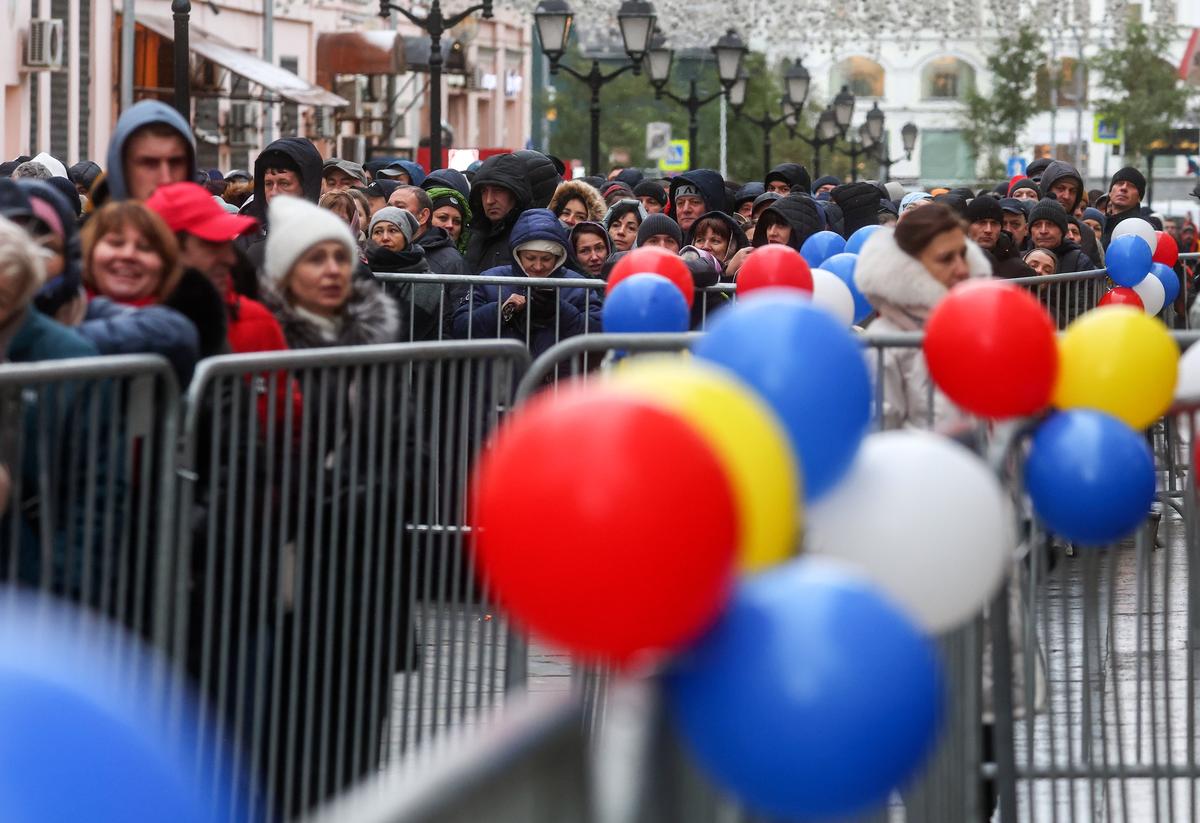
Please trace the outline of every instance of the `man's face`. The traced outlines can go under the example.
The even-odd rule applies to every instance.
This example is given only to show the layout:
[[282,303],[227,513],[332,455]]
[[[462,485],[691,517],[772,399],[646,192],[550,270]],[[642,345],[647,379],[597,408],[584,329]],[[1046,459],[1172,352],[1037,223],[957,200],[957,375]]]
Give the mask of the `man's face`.
[[1095,235],[1098,242],[1102,239],[1103,229],[1099,221],[1092,219],[1086,219],[1082,221]]
[[232,241],[212,242],[185,233],[180,248],[180,264],[185,268],[192,268],[204,274],[209,279],[222,295],[226,294],[230,286],[232,270],[237,260]]
[[345,190],[357,185],[360,181],[340,169],[335,167],[331,167],[325,171],[322,182],[322,194],[330,191]]
[[1061,229],[1054,222],[1047,220],[1038,220],[1033,223],[1030,230],[1034,246],[1040,248],[1054,249],[1061,245],[1063,236]]
[[264,192],[268,204],[277,195],[281,194],[299,197],[303,196],[303,188],[299,175],[293,171],[285,170],[268,169],[264,174]]
[[1069,222],[1067,228],[1067,239],[1077,244],[1081,244],[1082,240],[1082,235],[1078,227],[1075,223]]
[[1114,213],[1128,210],[1138,205],[1140,201],[1140,196],[1136,187],[1132,182],[1122,180],[1113,185],[1109,193],[1109,201]]
[[1178,243],[1181,238],[1181,229],[1180,222],[1175,219],[1165,221],[1164,230]]
[[1051,186],[1050,193],[1061,204],[1068,214],[1071,214],[1075,207],[1078,196],[1078,187],[1075,181],[1070,179],[1063,179],[1057,181]]
[[826,184],[819,187],[814,194],[814,197],[823,193],[831,192],[836,188],[836,184]]
[[780,194],[782,196],[787,196],[790,192],[790,186],[786,181],[775,179],[766,184],[766,191]]
[[430,209],[422,209],[415,195],[411,191],[399,190],[394,190],[388,201],[388,205],[403,209],[413,215],[417,220],[419,228],[422,232],[428,227],[431,216]]
[[676,213],[676,220],[685,233],[692,225],[705,211],[703,200],[699,197],[694,195],[686,195],[678,198],[675,205]]
[[658,247],[663,248],[673,253],[678,253],[680,246],[673,236],[665,234],[656,234],[646,239],[640,246],[645,247]]
[[491,185],[484,185],[481,191],[481,199],[484,213],[487,219],[493,223],[502,220],[515,206],[516,202],[513,193],[504,187]]
[[988,250],[994,249],[1001,230],[1001,224],[993,219],[985,219],[971,223],[968,229],[968,236],[981,247]]
[[1024,243],[1028,232],[1028,228],[1026,218],[1024,214],[1020,214],[1005,212],[1003,216],[1003,230],[1008,231],[1013,238],[1015,244],[1019,247]]
[[1027,187],[1022,187],[1013,192],[1012,197],[1019,200],[1027,200],[1036,202],[1040,197],[1037,192]]
[[648,196],[642,196],[638,198],[648,214],[654,214],[663,212],[663,206],[654,197]]
[[737,208],[737,213],[747,219],[752,219],[753,211],[753,200],[746,200]]
[[139,134],[135,133],[126,144],[124,156],[126,186],[130,199],[145,200],[161,185],[186,181],[188,173],[188,146],[183,137],[176,135],[162,137],[149,133]]

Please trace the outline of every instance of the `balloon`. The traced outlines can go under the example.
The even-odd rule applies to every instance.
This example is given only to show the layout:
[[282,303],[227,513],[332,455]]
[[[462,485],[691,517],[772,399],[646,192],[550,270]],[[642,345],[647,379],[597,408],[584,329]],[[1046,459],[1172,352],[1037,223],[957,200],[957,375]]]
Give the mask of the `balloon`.
[[848,253],[858,254],[869,237],[882,227],[878,225],[868,225],[860,228],[854,232],[846,243],[844,251]]
[[1011,516],[1005,493],[991,467],[964,447],[939,435],[917,430],[901,430],[868,435],[847,478],[832,493],[809,511],[808,550],[853,563],[930,633],[958,627],[978,614],[997,590],[1006,571],[1012,547]]
[[624,279],[635,274],[644,273],[660,274],[676,284],[684,296],[689,312],[693,304],[695,287],[693,278],[690,270],[682,259],[663,248],[655,246],[634,248],[619,259],[613,268],[606,285],[606,297]]
[[871,420],[871,383],[860,345],[853,335],[827,312],[791,291],[765,290],[717,314],[708,332],[694,346],[695,355],[729,369],[763,397],[783,422],[804,476],[806,500],[813,501],[828,491],[848,468]]
[[693,426],[655,402],[594,383],[569,385],[533,399],[493,435],[475,470],[473,491],[475,543],[481,566],[515,621],[573,652],[626,664],[641,653],[670,649],[694,639],[720,613],[732,578],[739,525],[731,482],[715,453]]
[[823,230],[810,235],[804,242],[800,250],[801,254],[811,267],[818,267],[828,258],[845,250],[846,240],[833,231]]
[[1165,304],[1166,295],[1164,286],[1160,279],[1153,273],[1149,273],[1137,284],[1133,288],[1143,303],[1144,311],[1147,315],[1154,316],[1161,312]]
[[[1200,345],[1193,345],[1188,347],[1179,360],[1178,371],[1178,378],[1174,393],[1176,400],[1181,400],[1193,401],[1200,400]],[[1196,441],[1200,446],[1200,438]]]
[[668,709],[687,746],[713,779],[762,816],[792,820],[839,819],[886,803],[890,792],[914,774],[933,747],[943,711],[944,677],[935,647],[904,614],[854,573],[828,561],[804,558],[740,581],[722,620],[694,648],[678,658],[665,680]]
[[1112,239],[1130,235],[1138,236],[1153,250],[1157,245],[1156,231],[1149,222],[1141,218],[1128,218],[1118,223],[1111,235]]
[[1136,235],[1127,234],[1121,237],[1114,237],[1105,253],[1105,261],[1109,275],[1115,283],[1122,286],[1133,287],[1140,283],[1150,270],[1153,261],[1151,247]]
[[941,390],[960,407],[980,416],[998,419],[1034,414],[1049,405],[1057,375],[1058,360],[1055,325],[1043,305],[1026,290],[998,280],[981,280],[956,286],[935,306],[927,322],[923,348],[930,374]]
[[737,275],[736,283],[737,295],[741,297],[758,289],[776,287],[792,288],[811,293],[813,289],[813,280],[808,262],[795,250],[788,246],[779,244],[770,244],[753,250],[747,257]]
[[1173,267],[1178,260],[1179,252],[1178,246],[1175,240],[1169,233],[1162,231],[1156,231],[1156,235],[1157,241],[1154,247],[1153,260],[1168,267]]
[[625,333],[686,332],[690,324],[690,313],[685,300],[675,284],[660,274],[636,274],[624,279],[618,286],[612,289],[603,305],[603,327],[606,332]]
[[1164,306],[1174,303],[1180,291],[1180,282],[1178,276],[1170,266],[1157,262],[1152,265],[1150,274],[1159,280],[1164,289]]
[[796,554],[800,531],[801,498],[799,468],[792,456],[784,429],[775,414],[750,391],[727,372],[693,358],[687,362],[678,357],[648,356],[629,359],[612,380],[614,387],[636,390],[645,398],[660,403],[692,424],[705,438],[725,466],[739,508],[738,564],[743,572],[762,570]]
[[813,304],[826,309],[848,327],[854,323],[855,306],[854,298],[848,286],[841,279],[831,272],[819,268],[812,271],[814,287],[812,299]]
[[1060,371],[1053,404],[1060,409],[1089,408],[1109,413],[1136,429],[1144,429],[1160,417],[1170,406],[1177,375],[1179,351],[1165,326],[1154,318],[1125,306],[1109,306],[1085,313],[1068,327],[1059,342]]
[[1116,287],[1107,291],[1100,299],[1097,305],[1099,307],[1110,305],[1125,305],[1133,307],[1140,311],[1144,310],[1144,305],[1141,298],[1136,291],[1131,288],[1125,287]]
[[850,290],[855,302],[855,323],[861,323],[875,310],[859,290],[854,280],[854,272],[857,262],[857,255],[843,253],[831,257],[822,264],[822,268],[832,272],[842,280]]
[[1088,545],[1102,545],[1121,539],[1145,519],[1155,495],[1155,474],[1153,456],[1144,438],[1119,420],[1104,413],[1081,409],[1056,414],[1040,426],[1033,438],[1024,471],[1025,485],[1037,514],[1050,531],[1072,541]]

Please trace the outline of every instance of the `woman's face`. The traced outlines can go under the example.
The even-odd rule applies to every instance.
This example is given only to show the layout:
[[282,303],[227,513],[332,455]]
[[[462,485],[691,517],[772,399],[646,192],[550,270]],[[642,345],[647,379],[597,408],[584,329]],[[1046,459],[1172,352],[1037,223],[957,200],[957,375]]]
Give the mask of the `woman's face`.
[[405,236],[398,226],[388,221],[380,221],[371,230],[370,239],[378,246],[397,252],[405,250],[407,243]]
[[1054,261],[1049,255],[1041,251],[1034,251],[1026,256],[1025,261],[1037,274],[1044,276],[1056,274],[1056,269]]
[[708,251],[722,262],[727,261],[730,244],[730,238],[724,236],[711,226],[705,224],[695,235],[691,244],[697,248]]
[[432,214],[432,226],[443,228],[455,243],[459,241],[462,231],[462,216],[458,209],[453,206],[445,205],[434,210]]
[[126,225],[102,235],[94,245],[91,262],[91,274],[97,292],[118,302],[134,302],[150,297],[160,287],[164,273],[164,264],[147,238],[131,225]]
[[957,227],[936,235],[921,252],[918,259],[934,279],[949,289],[969,277],[969,269],[966,261],[967,245],[965,232]]
[[586,206],[581,200],[575,199],[571,199],[564,204],[558,215],[559,220],[568,227],[573,227],[579,223],[587,220],[588,214]]
[[781,244],[786,245],[790,243],[792,231],[791,227],[783,220],[772,213],[764,215],[759,222],[766,225],[765,232],[767,244]]
[[581,232],[575,238],[575,248],[576,258],[589,275],[593,277],[600,277],[607,255],[607,245],[604,239],[593,232]]
[[635,242],[640,225],[637,215],[628,211],[610,225],[609,233],[614,246],[617,251],[628,251]]
[[351,291],[352,261],[346,248],[338,241],[325,241],[309,248],[295,263],[287,278],[287,289],[294,304],[319,316],[331,317],[339,313],[347,301]]

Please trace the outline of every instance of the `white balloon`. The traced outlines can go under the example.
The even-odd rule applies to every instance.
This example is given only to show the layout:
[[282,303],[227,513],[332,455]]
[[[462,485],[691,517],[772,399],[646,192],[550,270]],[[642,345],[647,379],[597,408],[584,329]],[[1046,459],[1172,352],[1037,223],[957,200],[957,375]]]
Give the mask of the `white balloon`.
[[836,557],[860,566],[870,578],[931,632],[943,632],[974,618],[996,592],[1006,572],[1014,543],[1009,500],[992,469],[965,447],[931,432],[905,430],[871,434],[864,442],[849,476],[830,494],[809,509],[807,541],[809,552]]
[[811,301],[816,305],[828,310],[848,327],[853,325],[855,310],[854,298],[845,282],[831,272],[820,268],[812,269],[814,288]]
[[1178,368],[1178,374],[1175,391],[1175,399],[1193,401],[1200,398],[1200,345],[1193,344],[1184,352],[1179,361]]
[[1147,221],[1140,218],[1127,218],[1117,225],[1112,234],[1113,239],[1124,235],[1131,234],[1141,237],[1148,245],[1153,253],[1156,248],[1158,240],[1154,227]]
[[1166,296],[1163,284],[1155,275],[1149,274],[1139,283],[1132,288],[1142,300],[1145,312],[1152,316],[1157,315],[1163,308]]

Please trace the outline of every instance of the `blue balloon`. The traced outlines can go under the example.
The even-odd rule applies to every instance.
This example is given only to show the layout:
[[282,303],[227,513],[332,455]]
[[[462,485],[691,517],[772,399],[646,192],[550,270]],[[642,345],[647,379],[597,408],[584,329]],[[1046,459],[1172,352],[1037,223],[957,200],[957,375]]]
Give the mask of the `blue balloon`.
[[854,279],[854,273],[858,258],[856,254],[846,253],[840,253],[826,260],[820,267],[833,273],[847,285],[854,299],[855,307],[854,323],[862,323],[874,310],[870,303],[859,290]]
[[822,230],[808,237],[804,242],[800,250],[801,254],[812,268],[820,267],[823,262],[832,256],[841,253],[845,247],[846,241],[837,233],[827,230]]
[[694,345],[695,355],[727,368],[751,387],[775,410],[785,427],[802,468],[806,500],[815,500],[832,488],[849,467],[868,428],[871,414],[871,383],[859,341],[832,314],[797,293],[772,289],[757,293],[722,311],[711,323],[709,332]]
[[1162,263],[1154,262],[1150,273],[1157,277],[1163,285],[1165,294],[1164,305],[1168,305],[1174,302],[1178,296],[1180,291],[1180,285],[1179,278],[1173,269]]
[[1123,538],[1145,519],[1155,496],[1155,476],[1153,456],[1143,436],[1115,417],[1094,410],[1074,409],[1056,414],[1040,426],[1034,436],[1025,466],[1025,483],[1036,513],[1050,531],[1069,540],[1086,545],[1104,545]]
[[631,275],[616,285],[606,299],[603,308],[603,328],[605,332],[622,333],[658,333],[687,331],[690,324],[690,315],[684,296],[676,285],[663,276],[649,273]]
[[863,580],[827,561],[805,558],[741,579],[720,622],[693,648],[679,657],[665,679],[670,713],[690,749],[712,777],[758,813],[785,819],[838,819],[886,804],[890,792],[911,777],[933,747],[942,714],[944,679],[936,648],[905,614]]
[[1105,262],[1109,275],[1118,285],[1132,288],[1142,281],[1151,270],[1153,251],[1142,238],[1132,234],[1128,234],[1113,239],[1105,252]]
[[869,237],[882,228],[878,225],[868,225],[860,228],[854,232],[846,243],[844,251],[848,253],[858,254]]

